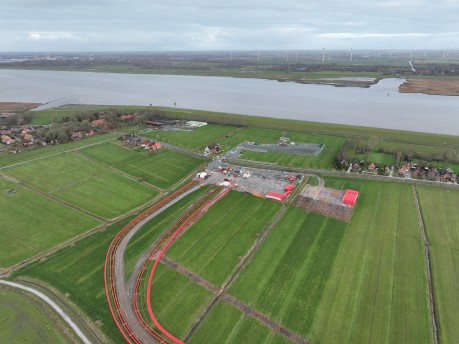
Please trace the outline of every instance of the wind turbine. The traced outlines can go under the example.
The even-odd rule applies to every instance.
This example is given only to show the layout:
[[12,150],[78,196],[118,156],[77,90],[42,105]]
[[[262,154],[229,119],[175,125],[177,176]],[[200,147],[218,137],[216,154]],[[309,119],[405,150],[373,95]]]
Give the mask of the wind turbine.
[[323,48],[322,61],[323,63],[325,59],[325,48]]
[[353,48],[351,48],[350,55],[350,62],[352,62],[353,56]]

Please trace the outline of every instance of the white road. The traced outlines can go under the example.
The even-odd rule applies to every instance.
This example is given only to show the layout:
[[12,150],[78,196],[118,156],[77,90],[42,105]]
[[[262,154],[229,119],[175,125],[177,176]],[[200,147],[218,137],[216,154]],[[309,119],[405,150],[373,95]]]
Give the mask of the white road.
[[91,342],[79,328],[65,312],[53,301],[47,296],[41,292],[32,288],[16,283],[8,281],[2,280],[0,278],[0,284],[7,285],[16,288],[24,290],[31,293],[35,295],[44,301],[52,307],[69,325],[73,329],[77,336],[81,339],[84,344],[91,344]]

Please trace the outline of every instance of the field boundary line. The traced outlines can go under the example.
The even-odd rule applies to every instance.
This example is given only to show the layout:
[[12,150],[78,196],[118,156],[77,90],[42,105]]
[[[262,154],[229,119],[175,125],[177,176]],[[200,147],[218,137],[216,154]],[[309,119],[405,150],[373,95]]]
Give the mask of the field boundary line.
[[14,280],[25,285],[35,286],[35,289],[39,290],[46,294],[53,299],[58,301],[61,307],[64,308],[73,315],[73,317],[77,319],[92,336],[99,343],[109,343],[105,336],[97,327],[93,325],[92,320],[90,320],[84,311],[83,311],[76,305],[68,299],[64,299],[64,295],[58,295],[61,293],[50,285],[48,285],[42,281],[27,277],[18,277]]
[[[185,338],[185,342],[189,340],[200,325],[207,317],[211,311],[216,305],[219,299],[226,291],[242,270],[242,269],[251,259],[257,250],[261,243],[265,238],[271,231],[283,216],[287,209],[287,204],[284,204],[272,221],[268,224],[260,235],[255,241],[243,258],[239,262],[238,264],[230,275],[223,283],[218,294],[211,300],[207,308],[193,325],[189,332]],[[279,333],[283,334],[282,332]]]
[[148,182],[147,182],[141,178],[138,178],[131,175],[108,164],[106,164],[97,160],[87,156],[81,153],[80,150],[75,150],[74,153],[79,156],[93,163],[101,165],[107,168],[108,168],[114,172],[122,175],[134,181],[138,182],[147,186],[159,192],[163,192],[163,189],[160,188]]
[[[227,302],[244,313],[246,315],[262,323],[274,332],[278,333],[293,341],[294,343],[303,344],[308,344],[309,342],[292,331],[276,322],[263,313],[258,311],[241,300],[233,296],[221,291],[221,289],[190,270],[179,264],[166,256],[161,256],[161,262],[167,266],[188,278],[191,282],[195,283],[208,290],[216,296]],[[186,342],[189,339],[185,339]]]
[[420,204],[419,197],[416,186],[413,184],[413,196],[415,201],[418,217],[419,227],[421,234],[422,239],[424,246],[426,265],[427,278],[429,295],[429,306],[431,314],[431,318],[434,344],[438,344],[440,341],[440,337],[438,329],[438,322],[435,301],[435,297],[433,284],[432,279],[432,268],[430,256],[430,245],[427,236],[425,227],[425,223]]
[[[56,202],[57,203],[64,205],[75,210],[79,211],[79,212],[91,217],[102,221],[105,222],[109,221],[109,219],[106,219],[90,212],[77,206],[59,198],[47,192],[41,190],[21,180],[19,180],[19,184],[20,184],[29,189]],[[2,175],[4,175],[3,172]]]
[[73,330],[78,337],[82,340],[84,344],[91,344],[91,342],[86,336],[72,320],[56,303],[47,296],[41,292],[37,290],[30,287],[25,286],[21,284],[3,280],[0,279],[0,284],[8,285],[8,286],[24,290],[35,295],[45,302],[54,309]]
[[81,147],[73,148],[72,148],[58,152],[49,154],[44,156],[35,158],[4,166],[0,167],[0,170],[9,168],[28,163],[48,158],[54,156],[62,154],[89,147],[96,145],[102,144],[107,142],[115,140],[117,138],[112,138],[103,141],[90,144]]

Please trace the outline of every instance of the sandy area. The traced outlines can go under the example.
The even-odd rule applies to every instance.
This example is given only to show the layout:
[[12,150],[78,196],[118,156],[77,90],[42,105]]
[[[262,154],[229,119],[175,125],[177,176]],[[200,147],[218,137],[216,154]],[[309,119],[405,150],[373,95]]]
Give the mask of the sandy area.
[[410,79],[403,83],[398,90],[402,93],[421,93],[435,95],[459,96],[459,80],[443,80],[421,79]]

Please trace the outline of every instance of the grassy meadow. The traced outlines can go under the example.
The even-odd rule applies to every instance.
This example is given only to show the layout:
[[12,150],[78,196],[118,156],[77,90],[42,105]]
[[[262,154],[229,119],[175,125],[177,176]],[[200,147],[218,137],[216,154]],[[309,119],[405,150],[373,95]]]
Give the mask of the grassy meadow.
[[104,333],[112,343],[125,343],[124,339],[116,327],[107,304],[104,285],[103,272],[106,254],[113,237],[134,217],[130,217],[110,226],[104,231],[95,233],[89,237],[82,239],[73,246],[64,248],[46,258],[42,261],[34,263],[16,272],[12,277],[23,276],[30,277],[41,281],[45,284],[50,285],[68,298],[72,303],[77,305]]
[[159,150],[151,155],[147,155],[146,151],[140,152],[122,146],[114,142],[105,144],[89,147],[80,151],[80,153],[102,163],[109,165],[126,173],[132,176],[164,189],[169,188],[178,181],[186,177],[200,165],[205,161],[201,159],[178,152],[164,149]]
[[[6,287],[2,285],[0,288],[0,342],[5,343],[43,343],[68,344],[73,342],[62,333],[62,329],[57,327],[53,319],[50,317],[48,312],[53,312],[48,305],[32,296]],[[70,331],[64,323],[56,314],[52,317],[59,319],[59,326],[64,327],[65,331]]]
[[459,317],[459,216],[457,209],[457,205],[459,201],[459,191],[447,189],[418,186],[417,188],[423,217],[430,247],[430,251],[432,268],[432,274],[440,339],[441,343],[455,343],[459,337],[459,329],[457,325]]
[[108,219],[118,216],[156,197],[158,192],[148,187],[112,171],[108,168],[90,161],[71,152],[67,152],[29,163],[15,166],[4,170],[4,172],[37,188],[46,193],[54,196],[98,216]]
[[215,307],[190,339],[189,344],[210,343],[226,343],[231,344],[246,343],[269,344],[286,344],[291,343],[288,339],[270,329],[253,318],[247,316],[231,305],[223,301],[219,301]]
[[7,267],[18,263],[58,244],[97,226],[101,221],[40,195],[21,185],[0,178],[0,209],[5,216],[0,216],[0,267]]
[[191,227],[166,251],[166,255],[175,261],[203,277],[215,285],[221,285],[229,276],[238,263],[241,256],[243,256],[254,242],[257,236],[274,217],[280,209],[280,204],[264,200],[250,195],[237,192],[230,192],[226,197],[217,203],[201,218]]

